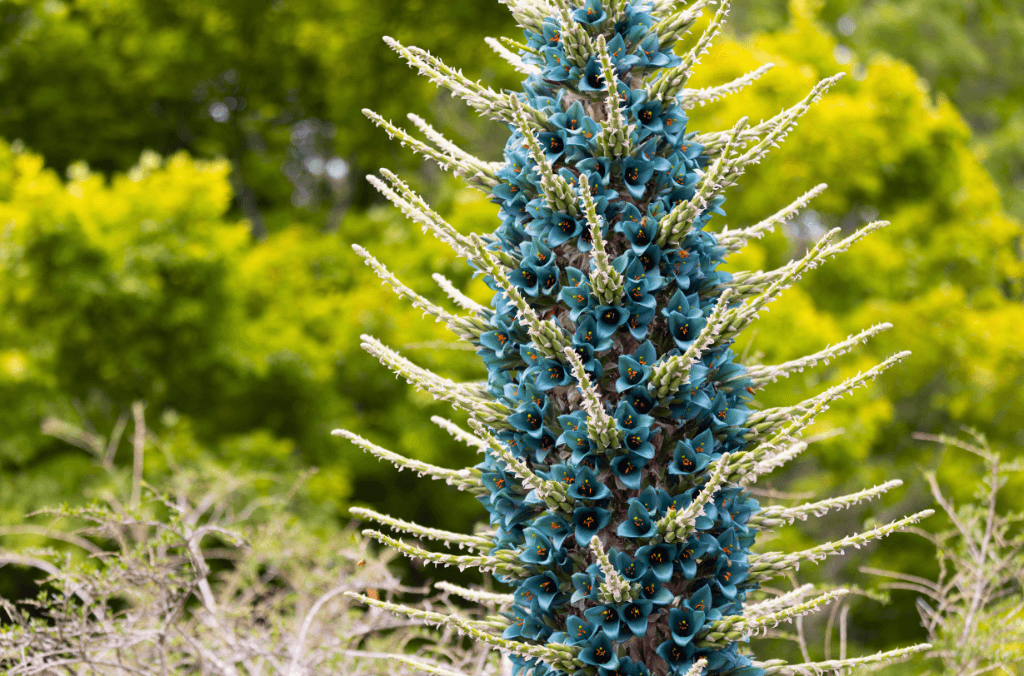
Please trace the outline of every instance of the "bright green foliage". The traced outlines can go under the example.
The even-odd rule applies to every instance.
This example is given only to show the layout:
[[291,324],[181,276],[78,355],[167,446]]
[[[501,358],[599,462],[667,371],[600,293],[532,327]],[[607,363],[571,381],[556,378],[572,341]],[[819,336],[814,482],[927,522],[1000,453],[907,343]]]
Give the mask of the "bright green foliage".
[[[448,338],[440,327],[415,321],[419,312],[380,314],[378,279],[354,259],[342,235],[320,235],[295,226],[253,245],[245,223],[224,219],[230,197],[226,162],[196,162],[181,153],[164,162],[147,154],[138,167],[108,183],[77,165],[66,185],[36,155],[0,147],[0,285],[0,309],[5,319],[0,332],[0,469],[0,492],[4,497],[0,519],[9,521],[40,505],[64,499],[77,501],[99,480],[81,455],[39,433],[40,420],[51,413],[70,420],[82,416],[110,426],[134,399],[146,400],[157,426],[164,410],[172,421],[181,415],[224,460],[245,467],[320,466],[321,472],[309,483],[314,499],[340,509],[351,495],[352,458],[339,459],[327,434],[330,425],[355,419],[410,455],[429,460],[451,448],[446,436],[426,419],[435,409],[375,370],[356,348],[359,333],[373,329],[403,346]],[[387,244],[403,241],[409,233],[393,213],[377,211],[349,218],[346,235]],[[450,271],[451,255],[439,244],[427,244],[398,261],[398,268],[418,279],[437,271],[464,282],[467,273]],[[373,483],[387,480],[377,464],[354,459],[371,495],[379,495]],[[430,364],[463,373],[458,352],[442,351]],[[426,493],[421,504],[407,506],[406,517],[431,508],[434,493]],[[365,412],[351,403],[353,382],[369,408]],[[464,225],[486,204],[461,209]]]
[[786,0],[742,0],[734,4],[741,23],[747,30],[764,29],[778,30],[786,25],[788,4],[798,13],[814,10],[842,45],[838,54],[845,60],[857,54],[866,59],[887,54],[909,63],[931,86],[936,94],[946,95],[966,119],[976,134],[973,146],[999,184],[1010,212],[1024,219],[1024,49],[1024,4],[1011,0],[822,0],[787,4]]

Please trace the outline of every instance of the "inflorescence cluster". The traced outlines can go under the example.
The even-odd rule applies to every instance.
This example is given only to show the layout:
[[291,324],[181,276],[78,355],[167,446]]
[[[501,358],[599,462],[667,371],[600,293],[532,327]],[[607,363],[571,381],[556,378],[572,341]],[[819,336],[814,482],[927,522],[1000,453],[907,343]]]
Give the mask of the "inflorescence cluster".
[[[510,589],[503,614],[481,623],[363,598],[368,603],[448,625],[507,651],[520,673],[616,676],[797,673],[777,661],[756,662],[739,650],[746,637],[770,625],[813,611],[844,593],[842,589],[804,600],[812,591],[750,605],[746,597],[765,578],[907,526],[923,514],[800,553],[751,553],[757,531],[868,499],[899,484],[895,481],[856,494],[790,508],[761,509],[745,487],[805,449],[797,436],[830,401],[873,378],[904,354],[796,406],[751,412],[747,405],[758,386],[846,351],[887,326],[880,325],[803,359],[776,366],[741,366],[729,345],[760,311],[803,273],[883,224],[871,224],[842,240],[832,231],[803,258],[775,271],[730,275],[718,269],[726,255],[789,217],[822,189],[821,185],[766,221],[743,230],[708,231],[712,215],[724,215],[722,191],[784,138],[811,103],[839,78],[823,80],[801,103],[756,126],[741,119],[731,131],[700,135],[687,129],[686,109],[743,88],[767,69],[713,89],[687,89],[684,83],[726,16],[724,4],[693,48],[682,58],[672,49],[699,16],[703,1],[681,10],[671,0],[588,0],[581,7],[561,0],[505,0],[525,30],[526,44],[489,42],[526,76],[521,93],[498,92],[473,82],[424,51],[386,40],[418,70],[512,130],[501,163],[484,162],[461,150],[418,117],[409,116],[431,143],[421,141],[371,112],[367,114],[390,133],[488,193],[499,206],[501,222],[492,235],[463,235],[446,223],[402,181],[387,171],[371,181],[408,215],[464,256],[494,292],[490,307],[479,306],[437,275],[438,282],[468,315],[453,315],[405,286],[364,250],[356,249],[392,288],[474,345],[488,370],[487,383],[455,383],[418,367],[368,335],[363,346],[414,384],[468,412],[471,432],[438,418],[453,435],[484,452],[484,460],[473,468],[449,470],[406,459],[339,429],[368,452],[475,493],[489,512],[491,531],[469,536],[423,528],[364,508],[352,512],[414,535],[472,549],[472,555],[436,553],[371,530],[377,540],[429,562],[488,570]],[[847,664],[894,657],[891,652]]]

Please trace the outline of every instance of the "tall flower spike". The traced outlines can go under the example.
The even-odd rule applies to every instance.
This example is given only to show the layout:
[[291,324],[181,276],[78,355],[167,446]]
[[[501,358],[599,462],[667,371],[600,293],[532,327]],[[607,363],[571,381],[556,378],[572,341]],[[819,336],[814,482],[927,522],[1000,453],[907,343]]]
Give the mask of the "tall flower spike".
[[[789,665],[755,659],[745,642],[749,636],[822,607],[845,590],[764,597],[760,582],[914,525],[926,512],[800,552],[754,553],[758,532],[853,505],[882,494],[896,483],[792,507],[762,509],[746,487],[807,451],[802,431],[834,400],[865,384],[906,356],[903,352],[797,405],[751,411],[749,404],[759,386],[843,354],[887,326],[879,325],[811,355],[777,365],[742,365],[730,345],[784,289],[882,224],[873,224],[844,239],[831,231],[801,259],[774,270],[730,275],[719,269],[727,256],[786,220],[824,188],[820,185],[760,224],[716,234],[711,227],[725,200],[723,192],[781,141],[836,78],[824,79],[801,101],[762,123],[702,134],[687,129],[684,109],[726,96],[753,83],[768,66],[719,87],[685,89],[686,80],[722,25],[729,5],[722,2],[708,28],[682,58],[672,48],[705,5],[701,0],[681,9],[674,0],[504,0],[524,30],[525,43],[488,41],[497,52],[527,76],[519,93],[500,93],[479,85],[423,51],[388,42],[414,66],[485,114],[512,124],[501,165],[481,162],[412,116],[434,157],[478,184],[489,182],[500,220],[489,235],[461,235],[393,174],[373,181],[397,206],[469,261],[493,293],[489,308],[468,299],[443,277],[434,278],[468,317],[456,317],[399,283],[380,263],[371,263],[399,295],[448,323],[475,348],[489,374],[485,383],[456,383],[418,367],[368,336],[363,345],[396,373],[468,413],[472,434],[444,418],[434,421],[484,457],[466,474],[402,459],[347,433],[341,433],[375,455],[472,491],[486,508],[490,530],[462,537],[360,509],[354,513],[400,532],[471,550],[470,554],[438,553],[373,530],[369,535],[409,556],[440,565],[470,566],[493,572],[506,589],[502,614],[477,623],[361,597],[361,601],[471,636],[511,655],[515,675],[666,676],[800,674],[877,663],[921,648],[837,661]],[[451,592],[469,600],[496,600],[462,588]]]

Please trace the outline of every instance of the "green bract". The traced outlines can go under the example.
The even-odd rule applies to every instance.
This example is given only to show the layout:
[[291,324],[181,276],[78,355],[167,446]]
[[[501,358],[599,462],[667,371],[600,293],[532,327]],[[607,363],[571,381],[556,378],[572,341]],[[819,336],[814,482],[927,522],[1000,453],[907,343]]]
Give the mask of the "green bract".
[[[760,582],[800,564],[885,535],[922,518],[927,512],[805,552],[753,554],[757,531],[882,493],[894,484],[819,504],[785,510],[761,509],[745,487],[804,450],[798,434],[833,400],[901,360],[905,352],[798,406],[752,412],[746,406],[759,386],[802,363],[745,369],[729,348],[736,335],[799,276],[883,224],[873,223],[844,239],[831,231],[801,259],[780,269],[736,278],[718,269],[727,253],[792,214],[807,198],[752,228],[715,234],[707,228],[714,215],[724,215],[722,192],[794,127],[796,121],[837,78],[824,79],[801,103],[756,126],[742,120],[729,131],[701,134],[687,129],[686,107],[696,100],[684,82],[725,18],[725,4],[692,49],[681,58],[672,49],[699,14],[702,2],[680,12],[671,1],[587,3],[583,6],[541,0],[508,0],[528,42],[502,54],[527,75],[521,94],[487,90],[425,52],[387,40],[411,65],[511,129],[503,164],[484,163],[433,133],[431,147],[371,113],[375,121],[487,192],[499,206],[500,225],[489,236],[462,235],[442,220],[408,186],[390,174],[372,182],[409,215],[464,256],[495,292],[489,309],[448,290],[469,315],[454,315],[408,289],[361,249],[357,249],[394,289],[474,345],[488,370],[487,383],[456,383],[423,370],[368,336],[363,345],[393,370],[468,414],[473,434],[444,422],[453,434],[485,451],[485,461],[458,472],[404,460],[340,430],[368,451],[475,493],[488,511],[492,531],[472,538],[408,525],[405,531],[473,548],[473,555],[433,553],[370,530],[380,541],[427,561],[489,570],[512,591],[503,618],[479,625],[450,615],[436,619],[508,652],[518,673],[634,676],[707,673],[755,676],[798,669],[744,654],[739,646],[758,629],[813,611],[846,591],[783,603],[747,603]],[[850,349],[846,341],[816,356],[819,360]],[[821,667],[876,661],[905,651]],[[365,599],[371,604],[402,611],[401,606]]]

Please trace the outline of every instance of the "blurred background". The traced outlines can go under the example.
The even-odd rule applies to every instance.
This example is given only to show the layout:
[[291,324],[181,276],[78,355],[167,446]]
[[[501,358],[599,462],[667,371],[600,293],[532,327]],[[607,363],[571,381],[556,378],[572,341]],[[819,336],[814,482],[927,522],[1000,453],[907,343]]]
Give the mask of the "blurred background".
[[[344,524],[356,503],[451,530],[467,530],[485,514],[474,499],[375,462],[328,432],[342,426],[403,454],[454,468],[477,460],[429,421],[430,415],[453,415],[359,351],[358,336],[368,331],[425,366],[462,380],[484,376],[474,354],[447,345],[452,336],[391,296],[349,248],[360,242],[415,289],[440,300],[430,275],[440,271],[486,303],[488,293],[446,247],[407,223],[363,179],[383,165],[402,174],[458,229],[486,231],[496,226],[496,207],[389,139],[359,112],[368,107],[399,123],[413,111],[481,157],[497,161],[508,130],[477,117],[414,73],[380,40],[384,34],[425,48],[494,88],[514,88],[520,78],[483,44],[484,36],[522,37],[502,4],[489,1],[374,0],[3,0],[0,17],[0,526],[44,505],[85,503],[103,492],[109,477],[86,452],[41,431],[44,420],[63,420],[105,437],[128,424],[132,402],[141,401],[162,453],[147,454],[147,477],[169,472],[169,461],[289,473],[314,467],[301,520]],[[766,406],[794,403],[902,348],[914,356],[877,383],[833,407],[814,430],[827,438],[769,484],[782,495],[831,495],[902,477],[905,487],[868,507],[778,532],[771,549],[803,547],[930,504],[919,470],[937,468],[954,497],[971,499],[973,464],[911,439],[911,432],[953,433],[970,424],[1010,457],[1024,448],[1024,243],[1024,4],[1001,0],[735,0],[729,29],[701,64],[692,86],[719,84],[772,61],[776,68],[745,93],[691,112],[691,130],[724,129],[741,116],[764,119],[801,98],[816,80],[841,70],[851,74],[804,119],[785,144],[727,194],[725,223],[734,228],[758,221],[821,181],[831,187],[805,214],[733,258],[733,269],[777,267],[833,226],[852,228],[881,216],[893,224],[787,292],[739,346],[751,357],[773,363],[805,354],[879,321],[892,321],[896,328],[836,363],[776,384],[760,398]],[[938,568],[926,543],[905,534],[807,571],[809,579],[874,586],[856,567],[867,564],[929,576]],[[865,599],[851,613],[851,641],[867,652],[923,637],[909,592],[882,606]],[[0,568],[0,597],[19,598],[36,593],[31,572]],[[111,450],[116,465],[131,466],[128,442]],[[408,568],[411,579],[438,573]],[[1005,508],[1024,509],[1020,496]]]

